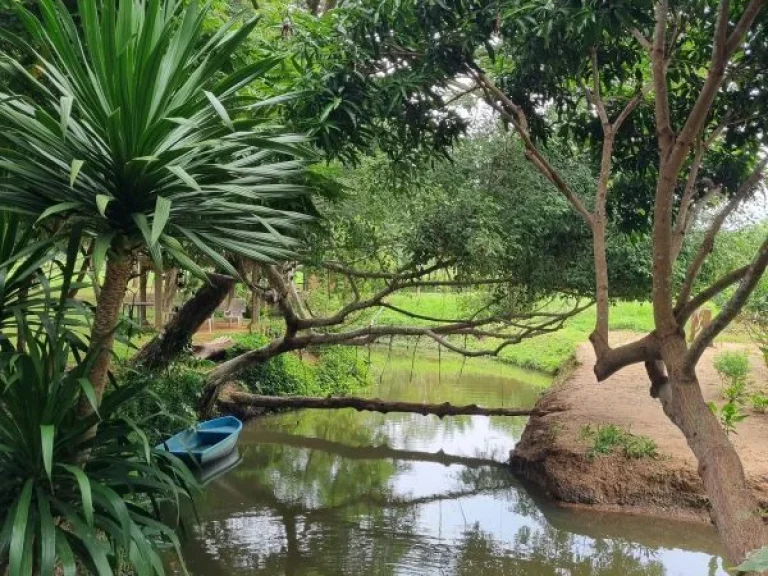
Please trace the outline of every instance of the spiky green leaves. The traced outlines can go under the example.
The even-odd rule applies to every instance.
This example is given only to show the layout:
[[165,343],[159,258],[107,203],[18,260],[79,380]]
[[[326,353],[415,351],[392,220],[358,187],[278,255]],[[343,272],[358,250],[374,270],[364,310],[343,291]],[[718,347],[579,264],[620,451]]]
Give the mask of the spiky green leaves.
[[[152,576],[165,573],[158,546],[169,545],[179,551],[179,540],[173,528],[163,523],[157,503],[164,500],[177,517],[179,506],[197,487],[188,470],[169,453],[153,450],[134,422],[118,417],[119,409],[142,391],[141,385],[127,385],[107,395],[96,413],[84,418],[78,412],[80,395],[93,396],[87,376],[93,355],[87,355],[72,369],[69,364],[74,351],[61,318],[46,316],[35,331],[27,325],[27,353],[0,353],[0,388],[3,392],[0,408],[0,546],[0,565],[8,567],[10,574],[22,576],[36,573],[51,576],[58,567],[66,574],[76,574],[78,564],[93,574],[109,576],[117,572],[119,561],[128,561],[136,574]],[[101,421],[93,438],[84,433]],[[81,459],[84,449],[88,454],[87,464]]]
[[201,28],[208,8],[193,2],[78,0],[79,27],[59,0],[40,0],[40,18],[18,7],[29,33],[45,49],[35,55],[44,77],[37,79],[10,55],[1,55],[4,62],[27,80],[36,94],[34,98],[0,92],[0,146],[0,205],[46,221],[54,218],[82,222],[88,235],[102,239],[108,234],[124,236],[133,245],[143,244],[158,264],[166,254],[184,263],[193,258],[189,250],[220,264],[211,254],[236,253],[267,262],[289,255],[294,228],[306,217],[287,210],[292,197],[305,191],[296,184],[308,156],[304,138],[286,134],[252,113],[253,103],[239,97],[238,91],[262,76],[277,63],[274,58],[251,63],[229,72],[232,55],[254,28],[256,20],[230,23],[206,42]]

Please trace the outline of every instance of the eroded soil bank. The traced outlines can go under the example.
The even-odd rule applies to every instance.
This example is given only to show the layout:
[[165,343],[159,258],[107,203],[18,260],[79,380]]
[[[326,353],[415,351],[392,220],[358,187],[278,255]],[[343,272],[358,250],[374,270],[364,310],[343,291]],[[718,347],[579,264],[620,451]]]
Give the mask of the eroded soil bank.
[[[708,500],[696,470],[696,462],[681,432],[664,416],[660,403],[650,397],[648,379],[641,364],[626,368],[602,383],[597,383],[593,373],[594,355],[590,346],[585,344],[577,351],[578,366],[565,380],[553,386],[536,404],[543,410],[562,410],[544,416],[532,417],[511,455],[511,466],[519,475],[543,489],[553,498],[565,504],[649,515],[709,521]],[[762,504],[768,507],[768,414],[759,414],[745,406],[749,417],[737,425],[737,433],[730,438],[740,454],[749,483]],[[592,442],[583,435],[584,426],[616,423],[634,433],[652,438],[658,446],[659,458],[628,459],[619,449],[610,454],[589,458],[587,454]],[[698,369],[706,400],[723,404],[720,379],[713,366],[713,358],[724,349],[750,350],[752,390],[768,390],[768,370],[756,351],[746,346],[719,344],[705,352]]]

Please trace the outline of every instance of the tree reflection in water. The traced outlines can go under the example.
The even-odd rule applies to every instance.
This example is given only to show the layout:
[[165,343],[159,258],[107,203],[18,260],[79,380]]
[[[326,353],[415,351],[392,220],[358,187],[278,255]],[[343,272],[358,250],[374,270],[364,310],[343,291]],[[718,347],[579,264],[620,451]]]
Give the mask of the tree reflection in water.
[[[186,548],[187,565],[193,575],[208,576],[247,574],[270,576],[393,576],[397,575],[494,576],[515,575],[538,576],[666,576],[689,574],[720,574],[716,534],[705,527],[630,519],[619,516],[567,512],[529,494],[501,463],[519,435],[520,424],[494,422],[480,416],[440,420],[412,415],[381,415],[342,410],[288,413],[267,418],[246,426],[240,444],[242,465],[210,485],[201,504],[201,524]],[[439,386],[430,371],[419,371],[417,379],[409,379],[410,363],[399,373],[394,369],[383,382],[376,395],[435,401],[466,401],[499,405],[499,387],[505,390],[507,405],[534,401],[539,389],[517,382],[501,382],[465,369],[459,387],[442,376]]]

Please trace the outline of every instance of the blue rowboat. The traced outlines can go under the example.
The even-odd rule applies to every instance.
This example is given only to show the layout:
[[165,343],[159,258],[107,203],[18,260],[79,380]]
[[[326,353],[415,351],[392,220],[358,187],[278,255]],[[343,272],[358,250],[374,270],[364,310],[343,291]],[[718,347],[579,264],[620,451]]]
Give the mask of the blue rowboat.
[[218,460],[228,455],[235,449],[242,427],[242,421],[229,415],[197,424],[196,426],[178,433],[164,442],[158,448],[167,450],[176,456],[192,463],[202,466]]

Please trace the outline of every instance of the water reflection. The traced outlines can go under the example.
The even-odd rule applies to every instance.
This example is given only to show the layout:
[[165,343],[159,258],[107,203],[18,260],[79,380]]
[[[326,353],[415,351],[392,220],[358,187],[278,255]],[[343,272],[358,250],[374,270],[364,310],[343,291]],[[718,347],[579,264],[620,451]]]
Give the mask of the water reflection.
[[[630,518],[617,515],[564,511],[523,488],[502,465],[525,423],[520,419],[475,417],[439,418],[398,414],[382,415],[342,410],[294,412],[267,418],[246,426],[240,442],[241,465],[209,485],[200,509],[202,522],[185,552],[191,574],[208,576],[249,574],[269,576],[404,575],[648,576],[702,574],[723,575],[715,533],[706,527]],[[439,377],[434,362],[419,360],[411,377],[411,358],[390,358],[385,372],[374,395],[407,400],[474,402],[490,405],[532,405],[540,391],[539,382],[522,381],[519,373],[492,363],[471,363],[451,373],[449,363],[441,362]]]

